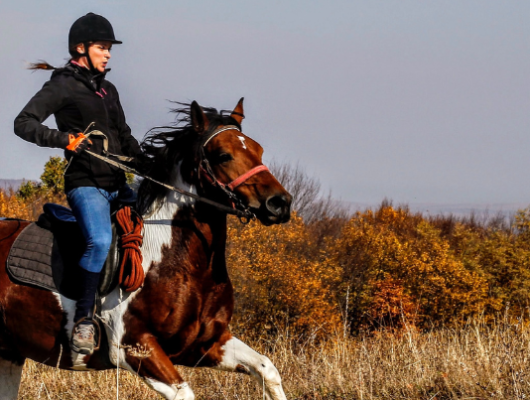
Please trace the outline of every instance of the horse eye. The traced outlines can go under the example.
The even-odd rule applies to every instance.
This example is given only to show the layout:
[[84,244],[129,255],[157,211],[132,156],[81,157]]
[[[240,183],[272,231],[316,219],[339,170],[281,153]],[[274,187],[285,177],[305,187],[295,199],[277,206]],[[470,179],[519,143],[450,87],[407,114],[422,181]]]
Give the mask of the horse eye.
[[226,153],[219,153],[221,154],[214,155],[212,158],[212,162],[215,164],[223,164],[233,160],[233,158],[230,154]]

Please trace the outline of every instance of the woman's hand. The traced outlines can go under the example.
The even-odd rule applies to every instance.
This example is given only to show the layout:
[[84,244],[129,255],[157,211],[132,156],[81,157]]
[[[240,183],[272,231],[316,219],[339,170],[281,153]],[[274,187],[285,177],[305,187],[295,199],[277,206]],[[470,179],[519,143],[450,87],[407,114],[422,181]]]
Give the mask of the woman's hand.
[[74,154],[74,155],[78,155],[89,148],[92,143],[83,133],[79,133],[75,134],[68,134],[69,143],[66,148],[66,150]]

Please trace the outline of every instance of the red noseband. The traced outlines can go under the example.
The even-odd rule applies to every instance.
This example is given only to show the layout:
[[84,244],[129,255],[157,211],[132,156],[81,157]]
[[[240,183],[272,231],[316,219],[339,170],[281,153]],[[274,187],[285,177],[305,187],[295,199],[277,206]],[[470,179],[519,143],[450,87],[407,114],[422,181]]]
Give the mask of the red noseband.
[[216,179],[213,173],[209,173],[207,169],[206,169],[201,166],[201,170],[205,173],[205,175],[210,182],[223,188],[226,188],[232,191],[239,186],[252,177],[260,172],[265,171],[269,171],[268,167],[264,165],[260,165],[251,169],[237,178],[231,182],[227,184],[223,183]]
[[[260,165],[253,168],[227,184],[218,181],[210,167],[209,163],[204,153],[204,149],[210,140],[217,135],[222,132],[229,130],[235,130],[241,132],[237,126],[232,125],[228,125],[218,129],[208,136],[202,145],[203,159],[201,163],[200,169],[206,173],[206,177],[213,183],[223,188],[226,188],[233,192],[233,190],[242,184],[250,178],[260,172],[269,171],[268,167],[264,165]],[[202,164],[204,161],[206,165],[205,169]]]
[[233,191],[234,189],[242,184],[247,180],[258,173],[264,171],[269,171],[268,167],[264,165],[260,165],[253,168],[226,185],[229,189]]

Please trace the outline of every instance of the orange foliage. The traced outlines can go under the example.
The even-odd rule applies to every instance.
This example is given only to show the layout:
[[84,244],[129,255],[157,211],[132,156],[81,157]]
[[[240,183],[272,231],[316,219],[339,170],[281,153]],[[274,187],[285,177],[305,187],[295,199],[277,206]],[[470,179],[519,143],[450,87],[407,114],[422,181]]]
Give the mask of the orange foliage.
[[0,217],[9,218],[16,218],[28,220],[36,220],[42,212],[42,206],[48,202],[52,202],[62,204],[66,204],[66,197],[63,192],[64,186],[64,171],[67,164],[66,160],[60,157],[50,157],[44,168],[41,178],[42,182],[25,181],[16,192],[13,188],[5,189],[0,189]]
[[15,218],[29,220],[36,220],[42,212],[42,206],[48,202],[53,202],[62,204],[66,203],[64,194],[42,193],[37,194],[25,199],[17,195],[17,193],[12,189],[0,189],[0,217],[9,218]]
[[331,330],[343,324],[352,330],[377,328],[384,326],[399,330],[405,323],[421,329],[444,325],[456,326],[466,322],[468,318],[481,314],[491,320],[508,306],[513,316],[521,316],[529,303],[530,291],[530,211],[520,211],[513,226],[502,229],[441,217],[430,220],[405,208],[396,208],[384,203],[378,210],[359,211],[347,221],[338,232],[323,237],[314,224],[307,225],[296,215],[289,224],[278,227],[262,227],[255,222],[247,227],[231,225],[228,262],[236,289],[236,320],[267,328],[272,320],[282,319],[303,330],[314,330],[324,326]]
[[[352,288],[353,299],[355,304],[350,317],[359,322],[374,317],[373,310],[381,309],[381,297],[376,296],[385,285],[381,282],[399,282],[402,295],[407,299],[407,304],[415,304],[416,316],[421,324],[429,322],[456,322],[467,316],[482,311],[487,301],[487,283],[480,274],[466,267],[454,254],[447,239],[442,238],[439,231],[421,216],[411,215],[407,209],[395,209],[391,207],[382,207],[376,212],[369,210],[363,213],[357,213],[344,228],[340,237],[331,245],[330,258],[344,270],[344,279]],[[403,308],[402,313],[406,314],[411,311]]]
[[300,217],[293,215],[291,222],[283,226],[264,227],[255,221],[244,227],[233,224],[229,229],[230,243],[227,254],[227,261],[236,291],[236,308],[239,319],[255,325],[267,328],[273,323],[277,323],[282,320],[289,322],[295,328],[324,331],[336,328],[341,320],[340,314],[332,288],[340,282],[340,271],[326,263],[322,255],[316,254],[306,226]]
[[377,327],[381,326],[386,327],[391,327],[395,329],[401,329],[406,326],[414,326],[416,322],[416,306],[411,296],[405,293],[405,288],[402,280],[390,278],[380,281],[372,283],[374,288],[373,300],[368,310],[368,314],[373,322],[378,322]]

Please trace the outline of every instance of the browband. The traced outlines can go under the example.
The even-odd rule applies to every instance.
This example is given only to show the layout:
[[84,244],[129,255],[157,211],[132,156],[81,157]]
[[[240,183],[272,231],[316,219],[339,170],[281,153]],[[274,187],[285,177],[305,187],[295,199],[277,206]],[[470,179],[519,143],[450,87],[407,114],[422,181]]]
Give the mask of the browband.
[[210,140],[214,137],[220,133],[225,131],[234,129],[240,132],[242,131],[236,126],[234,125],[227,125],[215,131],[207,138],[203,144],[203,147],[205,147]]

